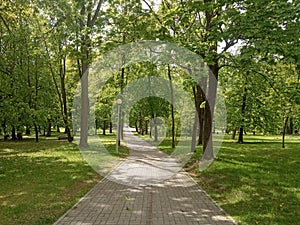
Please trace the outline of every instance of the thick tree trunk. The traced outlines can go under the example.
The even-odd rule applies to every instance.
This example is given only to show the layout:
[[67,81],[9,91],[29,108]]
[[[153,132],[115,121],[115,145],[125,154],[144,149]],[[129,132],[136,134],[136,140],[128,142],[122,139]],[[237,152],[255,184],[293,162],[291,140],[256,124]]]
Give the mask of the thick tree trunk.
[[82,64],[82,68],[81,87],[81,106],[80,125],[80,147],[85,148],[89,147],[88,146],[88,126],[89,106],[88,87],[88,52],[86,49],[83,53]]
[[171,144],[172,148],[175,148],[175,125],[174,108],[174,93],[172,81],[170,65],[168,65],[168,74],[170,90],[171,102],[171,132],[172,142]]
[[[96,21],[99,15],[100,10],[104,1],[102,0],[98,0],[97,3],[93,1],[82,2],[80,13],[82,17],[79,20],[80,30],[82,33],[80,48],[81,50],[81,55],[80,60],[78,60],[80,76],[81,80],[81,109],[80,128],[81,126],[80,135],[80,141],[79,145],[83,148],[88,148],[88,123],[89,109],[88,86],[88,71],[90,60],[90,56],[89,51],[91,51],[91,34]],[[89,31],[86,34],[84,31],[87,27]],[[91,10],[95,10],[93,16]],[[79,61],[81,61],[81,70],[80,65]]]
[[213,120],[215,103],[216,99],[217,85],[218,73],[219,71],[218,62],[216,58],[215,64],[211,66],[209,66],[210,71],[209,72],[209,76],[207,96],[207,101],[205,105],[204,120],[204,126],[203,139],[202,137],[203,143],[203,154],[202,159],[207,160],[212,160],[214,157],[213,147],[212,136],[212,122]]

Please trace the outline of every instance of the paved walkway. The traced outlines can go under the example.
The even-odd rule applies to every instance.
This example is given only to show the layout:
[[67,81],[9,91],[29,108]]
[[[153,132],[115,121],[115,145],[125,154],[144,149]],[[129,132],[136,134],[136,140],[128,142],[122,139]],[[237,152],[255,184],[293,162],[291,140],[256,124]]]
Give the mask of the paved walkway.
[[132,135],[127,128],[124,138],[131,150],[130,155],[124,162],[120,164],[105,178],[100,182],[71,209],[56,222],[55,225],[83,225],[94,224],[117,225],[196,225],[231,225],[236,223],[202,190],[187,173],[183,172],[173,159],[158,150],[144,141]]

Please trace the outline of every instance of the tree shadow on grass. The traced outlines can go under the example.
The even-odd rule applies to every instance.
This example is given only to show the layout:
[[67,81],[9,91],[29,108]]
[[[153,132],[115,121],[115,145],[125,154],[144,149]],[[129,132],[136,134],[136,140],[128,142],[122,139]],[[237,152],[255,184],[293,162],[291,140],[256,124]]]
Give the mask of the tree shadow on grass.
[[[18,150],[22,145],[11,147],[15,152],[4,157],[0,157],[0,198],[3,203],[0,207],[0,218],[4,224],[52,224],[61,215],[77,201],[79,197],[89,190],[100,178],[83,160],[77,148],[72,144],[53,143],[46,141],[42,143],[48,143],[46,148],[39,144],[35,147],[35,143],[31,143],[32,148],[28,145],[26,150]],[[0,149],[3,150],[3,144]]]

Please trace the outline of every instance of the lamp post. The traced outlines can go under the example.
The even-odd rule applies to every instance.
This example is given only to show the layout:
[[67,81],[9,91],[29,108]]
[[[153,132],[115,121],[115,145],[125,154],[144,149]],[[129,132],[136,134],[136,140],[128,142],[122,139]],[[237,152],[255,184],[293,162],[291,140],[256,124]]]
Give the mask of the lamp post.
[[120,110],[122,102],[122,100],[121,99],[117,99],[116,101],[118,108],[118,113],[117,128],[116,143],[116,154],[118,154],[118,150],[120,143]]

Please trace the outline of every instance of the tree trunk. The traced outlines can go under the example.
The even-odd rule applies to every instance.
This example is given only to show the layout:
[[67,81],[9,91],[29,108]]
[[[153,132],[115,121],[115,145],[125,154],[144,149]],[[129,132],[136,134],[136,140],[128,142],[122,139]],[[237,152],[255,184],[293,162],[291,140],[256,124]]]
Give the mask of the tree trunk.
[[36,142],[40,141],[39,140],[39,130],[37,125],[35,124],[34,123],[35,137]]
[[[247,92],[247,87],[244,88],[244,89],[242,101],[242,105],[241,112],[242,116],[241,127],[240,126],[239,132],[238,143],[242,144],[243,142],[244,144],[243,138],[244,130],[245,116],[246,108]],[[244,84],[247,85],[247,83]]]
[[48,124],[47,128],[47,132],[46,136],[49,137],[51,136],[51,120],[49,119],[47,119]]
[[207,160],[212,160],[214,157],[212,138],[212,122],[213,120],[215,103],[216,99],[217,85],[218,74],[219,70],[218,63],[217,59],[215,59],[215,64],[211,66],[209,66],[209,79],[208,83],[209,87],[208,88],[207,101],[205,105],[204,119],[204,123],[203,128],[204,126],[203,139],[202,137],[203,143],[203,154],[202,159]]
[[192,133],[192,139],[191,148],[191,152],[196,152],[196,146],[197,130],[198,118],[197,111],[195,111],[194,120],[193,128]]
[[11,130],[12,136],[12,140],[17,140],[16,131],[15,127],[13,125],[12,128],[12,132]]
[[143,134],[143,123],[142,112],[140,112],[139,115],[139,134]]
[[233,131],[231,138],[233,140],[235,140],[237,129],[236,127]]
[[[122,141],[124,138],[124,123],[123,125],[124,112],[122,112],[122,108],[120,108],[121,112],[120,113],[120,137]],[[121,92],[120,90],[121,95],[123,95],[123,91],[125,84],[124,79],[125,81],[125,69],[126,68],[122,67],[121,72],[121,83],[120,88],[121,86]],[[123,38],[123,42],[125,45],[125,35]],[[124,59],[123,62],[124,65],[126,63]]]
[[145,135],[148,135],[148,121],[145,121]]
[[112,127],[113,129],[112,122],[110,120],[109,127],[109,132],[111,135],[113,131]]
[[67,99],[66,87],[65,83],[66,67],[66,56],[63,56],[61,63],[60,69],[61,87],[61,93],[63,108],[63,118],[65,129],[65,133],[66,133],[68,138],[68,142],[72,142],[73,138],[71,134],[71,131],[69,125],[68,116]]
[[30,126],[26,126],[25,135],[30,135]]
[[104,119],[103,123],[103,127],[102,131],[103,135],[106,135],[106,121]]
[[139,133],[138,126],[138,122],[139,121],[135,120],[135,129],[137,133]]
[[293,118],[291,117],[290,116],[288,125],[287,130],[289,132],[286,132],[290,135],[292,135],[294,133],[294,129]]
[[171,126],[171,130],[172,144],[171,143],[172,148],[175,148],[175,125],[174,108],[174,94],[172,81],[170,65],[168,65],[168,75],[170,88],[171,102],[171,118],[172,122]]
[[282,148],[285,148],[285,136],[287,128],[289,117],[286,117],[284,121],[282,133]]
[[88,50],[84,50],[82,54],[82,68],[81,87],[81,106],[80,125],[80,141],[79,145],[83,148],[87,148],[88,146],[88,126],[89,106],[88,87],[88,57]]
[[[88,53],[92,50],[91,43],[91,34],[96,21],[99,15],[100,10],[104,1],[102,0],[98,0],[98,2],[90,1],[82,1],[80,10],[81,18],[78,19],[81,33],[81,44],[80,42],[81,55],[79,60],[77,60],[78,67],[81,80],[81,109],[80,128],[81,126],[80,135],[80,147],[84,148],[88,148],[88,123],[89,109],[88,86],[88,71],[90,60],[90,53]],[[92,10],[94,10],[94,14],[92,16]],[[84,30],[88,30],[88,33],[84,32]],[[80,60],[81,62],[81,69],[80,66]]]
[[[158,140],[158,131],[156,122],[155,121],[154,128],[154,141],[157,142]],[[155,118],[155,120],[156,120],[156,119]]]

